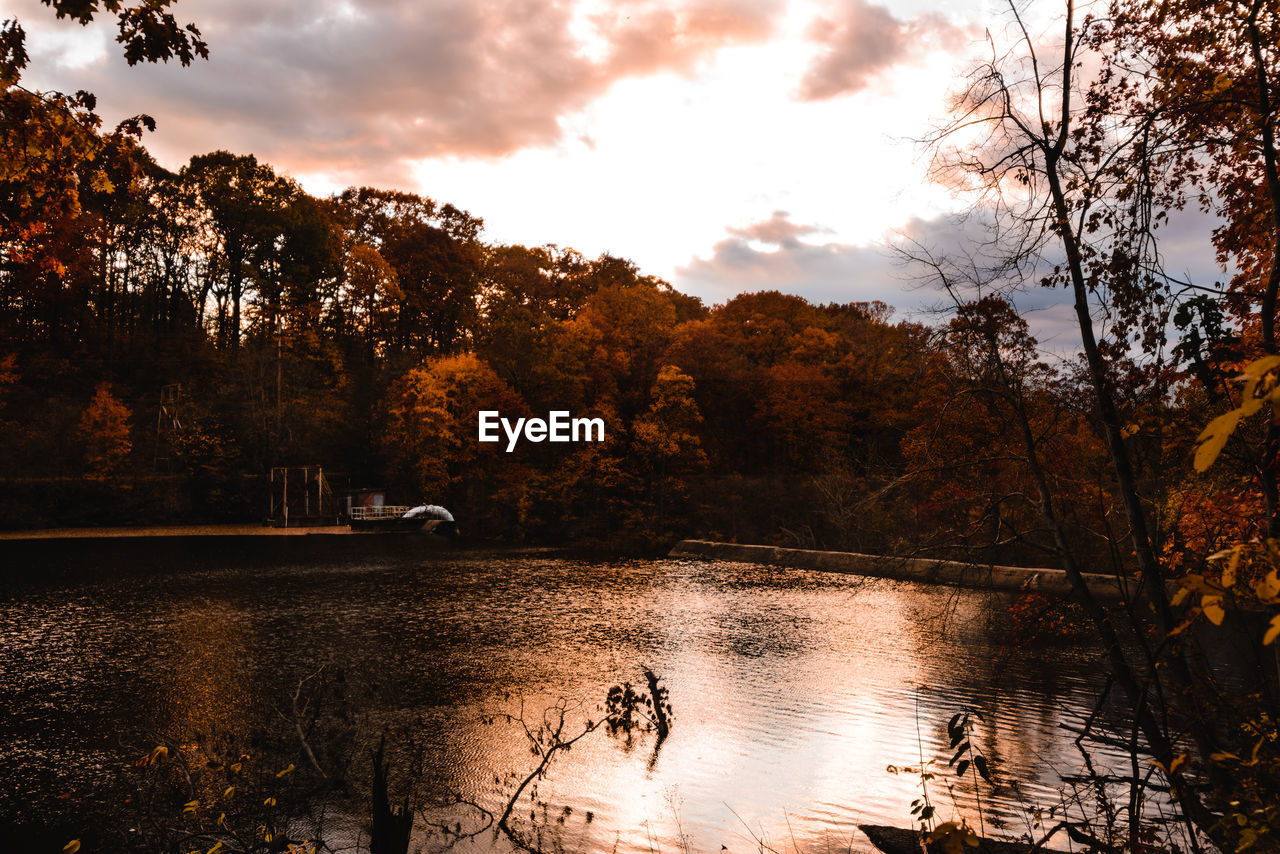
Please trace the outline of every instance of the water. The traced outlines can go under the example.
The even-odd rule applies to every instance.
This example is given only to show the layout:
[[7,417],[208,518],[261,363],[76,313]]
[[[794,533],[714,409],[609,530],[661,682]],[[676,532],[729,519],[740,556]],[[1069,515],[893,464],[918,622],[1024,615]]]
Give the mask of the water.
[[678,560],[599,562],[530,557],[476,556],[119,574],[43,579],[35,568],[0,603],[0,823],[56,823],[70,832],[87,810],[117,811],[137,775],[131,764],[159,738],[241,740],[288,717],[294,687],[310,675],[301,698],[322,683],[338,684],[324,710],[360,757],[376,732],[420,750],[420,799],[460,794],[493,808],[511,788],[502,775],[531,770],[536,761],[518,728],[488,715],[539,711],[560,699],[581,700],[592,717],[609,686],[655,669],[669,690],[676,721],[655,756],[653,735],[639,735],[629,744],[598,731],[558,758],[536,796],[546,802],[554,844],[573,852],[757,851],[762,843],[781,850],[869,850],[857,823],[909,825],[921,756],[939,764],[929,790],[942,818],[962,813],[976,823],[973,785],[946,769],[945,721],[963,706],[982,711],[976,741],[1006,785],[982,790],[984,823],[1012,836],[1025,831],[1026,805],[1048,807],[1061,801],[1059,775],[1081,771],[1082,757],[1061,724],[1078,725],[1093,709],[1104,669],[1097,649],[1008,642],[1007,596],[754,565]]

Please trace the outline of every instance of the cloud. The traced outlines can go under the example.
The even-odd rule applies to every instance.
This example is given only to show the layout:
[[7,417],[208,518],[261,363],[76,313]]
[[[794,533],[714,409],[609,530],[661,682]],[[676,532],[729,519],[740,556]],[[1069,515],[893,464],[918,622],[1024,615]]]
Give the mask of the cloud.
[[[838,242],[814,243],[812,238],[830,231],[824,227],[793,222],[786,211],[775,211],[770,218],[743,226],[726,229],[728,236],[714,245],[707,257],[697,257],[677,269],[672,284],[711,303],[722,303],[739,293],[772,290],[799,295],[815,303],[869,301],[879,300],[895,308],[899,316],[930,324],[940,322],[952,312],[954,304],[922,266],[908,262],[892,247],[909,245],[928,248],[936,257],[949,256],[961,258],[988,237],[982,212],[966,217],[914,218],[887,233],[881,242],[854,246]],[[1016,305],[1022,311],[1046,355],[1067,356],[1079,347],[1079,333],[1068,290],[1042,288],[1033,283],[1012,295]]]
[[97,62],[77,68],[61,61],[55,38],[68,26],[47,24],[51,12],[34,0],[8,0],[34,37],[48,32],[50,48],[32,64],[42,86],[96,91],[104,112],[116,117],[146,111],[161,124],[150,146],[181,157],[221,147],[255,154],[296,174],[319,172],[405,179],[410,160],[444,156],[496,158],[521,149],[555,144],[567,135],[563,122],[622,80],[664,72],[690,73],[724,46],[762,41],[772,34],[780,0],[700,0],[677,4],[672,0],[615,0],[605,12],[584,13],[571,3],[540,0],[322,0],[264,3],[259,0],[189,0],[178,9],[182,19],[197,22],[210,46],[211,60],[188,67],[127,67],[112,44],[111,21],[96,21],[91,28],[106,48]]
[[941,15],[929,14],[905,21],[895,17],[886,7],[861,0],[850,0],[841,6],[839,13],[832,17],[818,17],[810,26],[808,38],[822,46],[819,54],[806,72],[801,82],[799,96],[802,101],[824,100],[858,92],[866,88],[888,69],[903,62],[919,58],[931,50],[955,50],[967,44],[972,38],[970,30],[954,25]]
[[773,33],[777,7],[772,3],[705,0],[678,8],[654,4],[628,4],[617,7],[610,13],[590,16],[593,24],[611,43],[611,51],[601,66],[605,79],[610,80],[667,70],[687,73],[720,48],[735,44],[764,42]]
[[775,211],[770,218],[741,227],[727,228],[728,236],[714,245],[708,257],[696,257],[676,270],[675,282],[681,289],[712,302],[722,302],[739,293],[774,289],[796,294],[815,302],[840,302],[881,300],[910,310],[924,305],[912,291],[911,277],[885,244],[851,245],[837,242],[815,243],[803,239],[830,232],[824,227],[793,222],[786,211]]

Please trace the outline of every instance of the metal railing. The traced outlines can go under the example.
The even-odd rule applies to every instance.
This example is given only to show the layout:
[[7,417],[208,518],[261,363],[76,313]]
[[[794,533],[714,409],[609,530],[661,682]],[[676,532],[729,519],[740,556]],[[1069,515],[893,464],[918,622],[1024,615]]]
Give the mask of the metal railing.
[[413,507],[405,505],[383,505],[379,506],[359,506],[351,508],[349,516],[351,520],[369,520],[395,518],[401,517]]

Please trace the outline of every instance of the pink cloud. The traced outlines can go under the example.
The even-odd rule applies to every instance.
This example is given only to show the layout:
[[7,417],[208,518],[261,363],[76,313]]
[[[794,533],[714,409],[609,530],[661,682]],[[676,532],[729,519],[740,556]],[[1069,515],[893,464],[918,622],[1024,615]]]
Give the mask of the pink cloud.
[[935,49],[952,50],[960,48],[973,38],[970,30],[954,25],[941,15],[931,14],[907,20],[898,19],[886,7],[862,0],[850,0],[842,4],[838,13],[831,17],[819,17],[810,25],[808,37],[822,46],[821,52],[808,69],[801,84],[799,98],[810,101],[829,99],[863,90],[889,68]]
[[[624,79],[664,72],[688,73],[724,46],[768,39],[782,0],[666,2],[617,2],[608,13],[591,19],[602,45],[587,45],[577,33],[574,8],[570,3],[535,0],[236,0],[189,0],[182,4],[183,17],[199,24],[210,46],[211,59],[191,66],[126,67],[112,44],[105,62],[82,68],[59,67],[56,56],[38,56],[32,70],[43,88],[94,90],[108,119],[148,111],[161,127],[147,144],[170,162],[217,148],[254,153],[292,173],[322,172],[367,180],[405,180],[408,160],[441,156],[496,158],[524,148],[555,144],[565,136],[563,121]],[[49,25],[50,11],[35,0],[13,0],[19,18],[34,32]],[[111,35],[105,23],[95,23],[108,42]]]

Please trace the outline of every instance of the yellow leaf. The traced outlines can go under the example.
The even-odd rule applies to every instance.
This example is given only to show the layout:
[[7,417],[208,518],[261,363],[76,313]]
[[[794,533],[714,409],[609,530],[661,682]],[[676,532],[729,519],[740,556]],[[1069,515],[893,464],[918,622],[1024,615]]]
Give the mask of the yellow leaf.
[[80,850],[81,844],[78,839],[74,839],[65,845],[63,849],[64,854],[74,854]]
[[1280,634],[1280,615],[1273,617],[1266,632],[1263,637],[1263,644],[1268,645],[1272,644]]
[[1222,575],[1222,586],[1228,590],[1235,585],[1237,576],[1237,571],[1241,556],[1242,550],[1242,546],[1238,545],[1233,548],[1226,570],[1225,568]]
[[292,772],[296,768],[291,762],[287,767],[276,774],[276,778],[280,778]]
[[1275,599],[1280,593],[1280,572],[1273,570],[1262,579],[1255,584],[1255,592],[1260,600],[1269,601]]
[[1277,361],[1277,356],[1258,360],[1247,368],[1240,378],[1245,380],[1241,405],[1238,410],[1244,416],[1249,416],[1260,410],[1264,404],[1269,405],[1275,408],[1277,404],[1276,388],[1274,384],[1265,394],[1259,395],[1257,390],[1270,371],[1274,370],[1280,365]]
[[1256,396],[1256,390],[1266,375],[1280,367],[1280,356],[1268,356],[1250,363],[1238,378],[1245,381],[1241,406],[1213,419],[1198,437],[1194,460],[1195,471],[1204,472],[1216,460],[1241,419],[1253,415],[1265,404],[1275,407],[1280,403],[1280,396],[1274,388],[1262,397]]
[[1280,368],[1280,356],[1273,355],[1258,359],[1246,366],[1243,370],[1239,378],[1243,379],[1256,381],[1261,379],[1264,375],[1275,369]]
[[1242,409],[1235,409],[1213,419],[1197,438],[1197,444],[1193,464],[1196,472],[1204,472],[1209,468],[1219,455],[1236,428],[1243,413]]
[[1221,601],[1222,597],[1218,595],[1205,595],[1201,601],[1201,607],[1207,619],[1216,626],[1221,625],[1225,616],[1225,612],[1221,605]]

